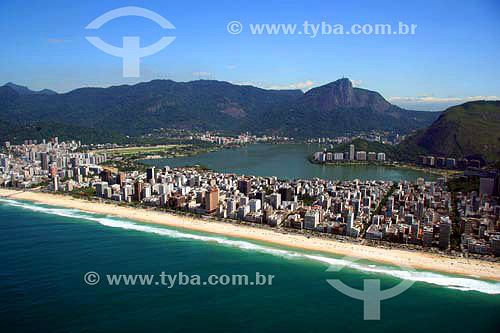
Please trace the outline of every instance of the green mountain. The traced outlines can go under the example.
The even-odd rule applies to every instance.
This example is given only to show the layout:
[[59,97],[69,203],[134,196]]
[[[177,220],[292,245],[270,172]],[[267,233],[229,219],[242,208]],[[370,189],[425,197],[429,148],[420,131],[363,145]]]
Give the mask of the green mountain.
[[168,80],[155,80],[150,82],[133,85],[125,85],[106,88],[83,88],[74,90],[68,93],[55,95],[17,95],[12,98],[12,92],[0,92],[0,109],[4,118],[14,123],[23,123],[41,121],[48,121],[119,132],[128,135],[139,135],[154,129],[171,127],[204,130],[224,130],[232,132],[240,132],[253,127],[271,107],[284,103],[289,103],[302,95],[301,90],[267,90],[249,86],[238,86],[226,82],[202,80],[190,82],[176,82]]
[[469,157],[482,158],[488,162],[500,161],[500,101],[475,101],[452,107],[444,111],[434,123],[426,129],[418,132],[410,137],[399,146],[402,152],[414,151],[415,152],[432,154],[438,156],[454,157],[458,158],[465,157]]
[[56,92],[49,89],[45,89],[37,91],[34,91],[25,86],[23,86],[17,85],[11,82],[7,82],[9,83],[3,85],[11,88],[21,95],[37,95],[35,94],[44,95],[53,95],[57,94]]
[[0,142],[9,141],[13,143],[19,143],[31,139],[40,141],[52,137],[59,137],[60,141],[72,140],[81,141],[85,143],[125,143],[129,141],[125,136],[114,132],[65,124],[37,122],[28,124],[13,124],[7,121],[0,120]]
[[349,79],[342,79],[304,93],[299,90],[268,90],[250,86],[242,86],[220,81],[202,80],[187,82],[176,82],[169,80],[157,80],[131,85],[124,85],[105,88],[81,88],[62,94],[37,94],[21,93],[11,85],[0,86],[0,111],[3,119],[15,126],[32,126],[38,123],[56,123],[62,126],[74,126],[100,132],[119,133],[123,135],[137,136],[158,128],[179,128],[201,130],[215,130],[230,133],[249,131],[259,134],[277,134],[298,137],[332,136],[370,130],[393,130],[403,133],[427,126],[435,120],[439,113],[405,110],[390,104],[378,93],[353,87]]
[[279,132],[294,136],[312,137],[325,136],[335,136],[335,134],[345,134],[372,130],[395,131],[402,133],[407,133],[419,128],[429,126],[440,114],[436,112],[412,111],[403,109],[389,103],[377,92],[359,88],[353,88],[351,81],[345,78],[310,90],[291,105],[287,105],[276,112],[267,115],[281,120],[274,125]]

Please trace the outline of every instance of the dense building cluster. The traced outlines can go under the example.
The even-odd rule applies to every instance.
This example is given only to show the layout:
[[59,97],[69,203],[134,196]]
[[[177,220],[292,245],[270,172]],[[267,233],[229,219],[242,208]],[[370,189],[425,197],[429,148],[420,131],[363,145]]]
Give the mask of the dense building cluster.
[[450,213],[452,209],[452,202],[451,193],[447,191],[443,179],[437,182],[425,182],[420,178],[417,183],[401,182],[387,199],[386,204],[381,210],[379,215],[373,215],[371,224],[366,233],[366,238],[370,239],[419,244],[430,247],[434,244],[439,244],[440,249],[447,249],[450,243],[451,227]]
[[202,214],[212,214],[222,218],[237,219],[257,223],[351,235],[357,237],[362,229],[363,223],[367,223],[383,197],[391,186],[392,182],[366,182],[354,181],[336,182],[317,179],[284,181],[273,177],[240,176],[190,168],[171,169],[167,167],[160,169],[150,167],[145,175],[133,174],[128,175],[118,174],[114,176],[108,171],[103,171],[100,182],[95,183],[97,196],[120,201],[140,201],[149,205],[176,208]]
[[498,201],[494,201],[489,195],[482,195],[474,191],[470,193],[464,193],[457,196],[457,208],[461,218],[460,222],[461,234],[461,246],[463,250],[470,253],[483,254],[492,253],[500,257],[500,206]]
[[195,134],[189,137],[189,139],[196,139],[202,141],[213,143],[220,145],[242,145],[250,143],[266,142],[283,141],[289,141],[293,140],[292,138],[275,136],[260,136],[252,135],[248,133],[243,133],[237,136],[223,136],[216,133],[206,132],[201,134]]
[[81,153],[76,151],[82,145],[78,142],[73,141],[69,143],[59,143],[58,138],[54,138],[47,142],[44,140],[39,143],[35,140],[30,140],[21,145],[12,145],[8,142],[5,143],[5,147],[9,153],[0,155],[0,185],[5,186],[24,188],[29,188],[50,182],[51,188],[55,190],[60,190],[71,191],[76,187],[88,186],[90,179],[90,175],[100,172],[101,168],[99,165],[107,160],[106,154]]
[[457,159],[450,157],[438,157],[430,155],[428,156],[419,156],[419,164],[429,167],[464,170],[468,168],[468,167],[479,168],[482,166],[480,160],[463,158]]
[[343,152],[329,152],[325,151],[321,152],[316,152],[314,155],[314,160],[317,162],[344,161],[377,161],[381,162],[386,161],[386,154],[382,152],[376,152],[356,151],[354,143],[349,146],[349,151]]
[[[317,179],[301,180],[280,180],[276,177],[241,176],[194,168],[148,168],[146,172],[115,172],[99,165],[106,161],[106,155],[77,152],[81,144],[74,142],[60,144],[56,138],[46,142],[30,142],[13,146],[6,144],[7,154],[0,154],[0,184],[11,187],[26,188],[39,186],[44,190],[75,193],[78,189],[97,198],[132,204],[140,204],[153,207],[175,209],[227,219],[239,220],[276,227],[338,235],[348,237],[407,244],[415,244],[448,250],[451,243],[456,250],[460,246],[464,252],[479,254],[500,254],[500,208],[498,199],[483,191],[455,194],[449,191],[447,182],[442,177],[436,182],[426,182],[421,178],[417,182],[363,181],[338,181]],[[352,145],[347,157],[359,159],[359,154]],[[498,184],[485,182],[480,188],[496,188]]]
[[374,131],[364,133],[359,133],[352,135],[346,136],[326,137],[322,137],[314,139],[308,139],[307,142],[312,143],[316,143],[323,144],[327,143],[332,144],[338,144],[347,143],[356,139],[366,140],[372,142],[381,142],[379,143],[394,145],[400,143],[405,137],[405,135],[401,135],[397,133]]

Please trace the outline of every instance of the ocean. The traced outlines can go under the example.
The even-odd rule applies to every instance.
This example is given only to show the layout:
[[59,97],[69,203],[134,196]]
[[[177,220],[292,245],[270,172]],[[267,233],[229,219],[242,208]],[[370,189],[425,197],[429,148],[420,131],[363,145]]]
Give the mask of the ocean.
[[[271,245],[265,243],[154,225],[109,216],[87,213],[76,210],[0,198],[0,327],[2,331],[24,331],[77,332],[102,330],[111,331],[246,331],[369,332],[473,331],[498,332],[500,321],[500,283],[425,271],[409,272],[387,265],[365,261],[351,263],[342,257]],[[251,279],[258,273],[265,276],[274,275],[271,285],[109,285],[107,274],[145,274],[158,276],[162,272],[173,275],[201,276],[202,280],[210,276],[248,275]],[[365,279],[379,279],[382,289],[392,288],[403,280],[415,282],[407,291],[380,303],[380,320],[364,320],[363,301],[344,295],[329,284],[326,279],[336,279],[353,288],[363,289]],[[98,273],[101,279],[93,286],[83,279],[89,271]],[[326,271],[330,267],[337,267],[340,271]]]

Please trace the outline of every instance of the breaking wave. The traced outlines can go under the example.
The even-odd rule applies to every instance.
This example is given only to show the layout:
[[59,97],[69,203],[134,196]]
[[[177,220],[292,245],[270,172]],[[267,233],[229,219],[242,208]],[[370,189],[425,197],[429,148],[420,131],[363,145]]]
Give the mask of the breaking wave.
[[346,267],[367,273],[384,275],[407,280],[426,283],[463,291],[475,291],[488,294],[500,294],[500,283],[462,277],[454,277],[443,274],[425,271],[415,271],[403,270],[383,265],[365,264],[341,258],[338,259],[319,255],[312,255],[290,250],[285,250],[257,244],[248,241],[236,240],[220,236],[207,236],[160,227],[146,225],[109,216],[102,217],[96,214],[88,213],[75,209],[51,207],[8,199],[0,199],[0,203],[11,206],[42,213],[92,221],[108,227],[117,228],[155,234],[178,239],[188,239],[206,242],[211,242],[227,246],[288,258],[307,259],[321,262],[331,266]]

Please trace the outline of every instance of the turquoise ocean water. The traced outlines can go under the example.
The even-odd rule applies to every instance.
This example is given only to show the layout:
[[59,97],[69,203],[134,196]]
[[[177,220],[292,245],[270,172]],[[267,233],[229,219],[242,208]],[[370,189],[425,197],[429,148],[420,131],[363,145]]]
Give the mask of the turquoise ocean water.
[[[76,210],[0,198],[0,331],[77,332],[102,330],[113,331],[268,331],[291,332],[301,331],[378,332],[466,331],[473,332],[497,332],[500,324],[500,283],[422,271],[411,273],[377,263],[358,262],[337,272],[326,272],[329,265],[343,265],[348,263],[339,257],[303,251],[228,237],[150,225],[114,217],[86,213]],[[174,286],[170,288],[161,285],[111,286],[106,282],[105,274],[158,274],[162,273],[196,275],[205,278],[212,274],[222,275],[247,274],[251,279],[256,273],[276,275],[272,285],[258,286]],[[381,321],[363,321],[363,302],[343,295],[328,284],[325,279],[337,279],[354,288],[363,289],[363,279],[380,279],[382,288],[387,289],[399,283],[403,278],[415,281],[412,287],[400,295],[381,302]],[[101,280],[95,286],[84,283],[84,275],[90,270],[100,274]]]

